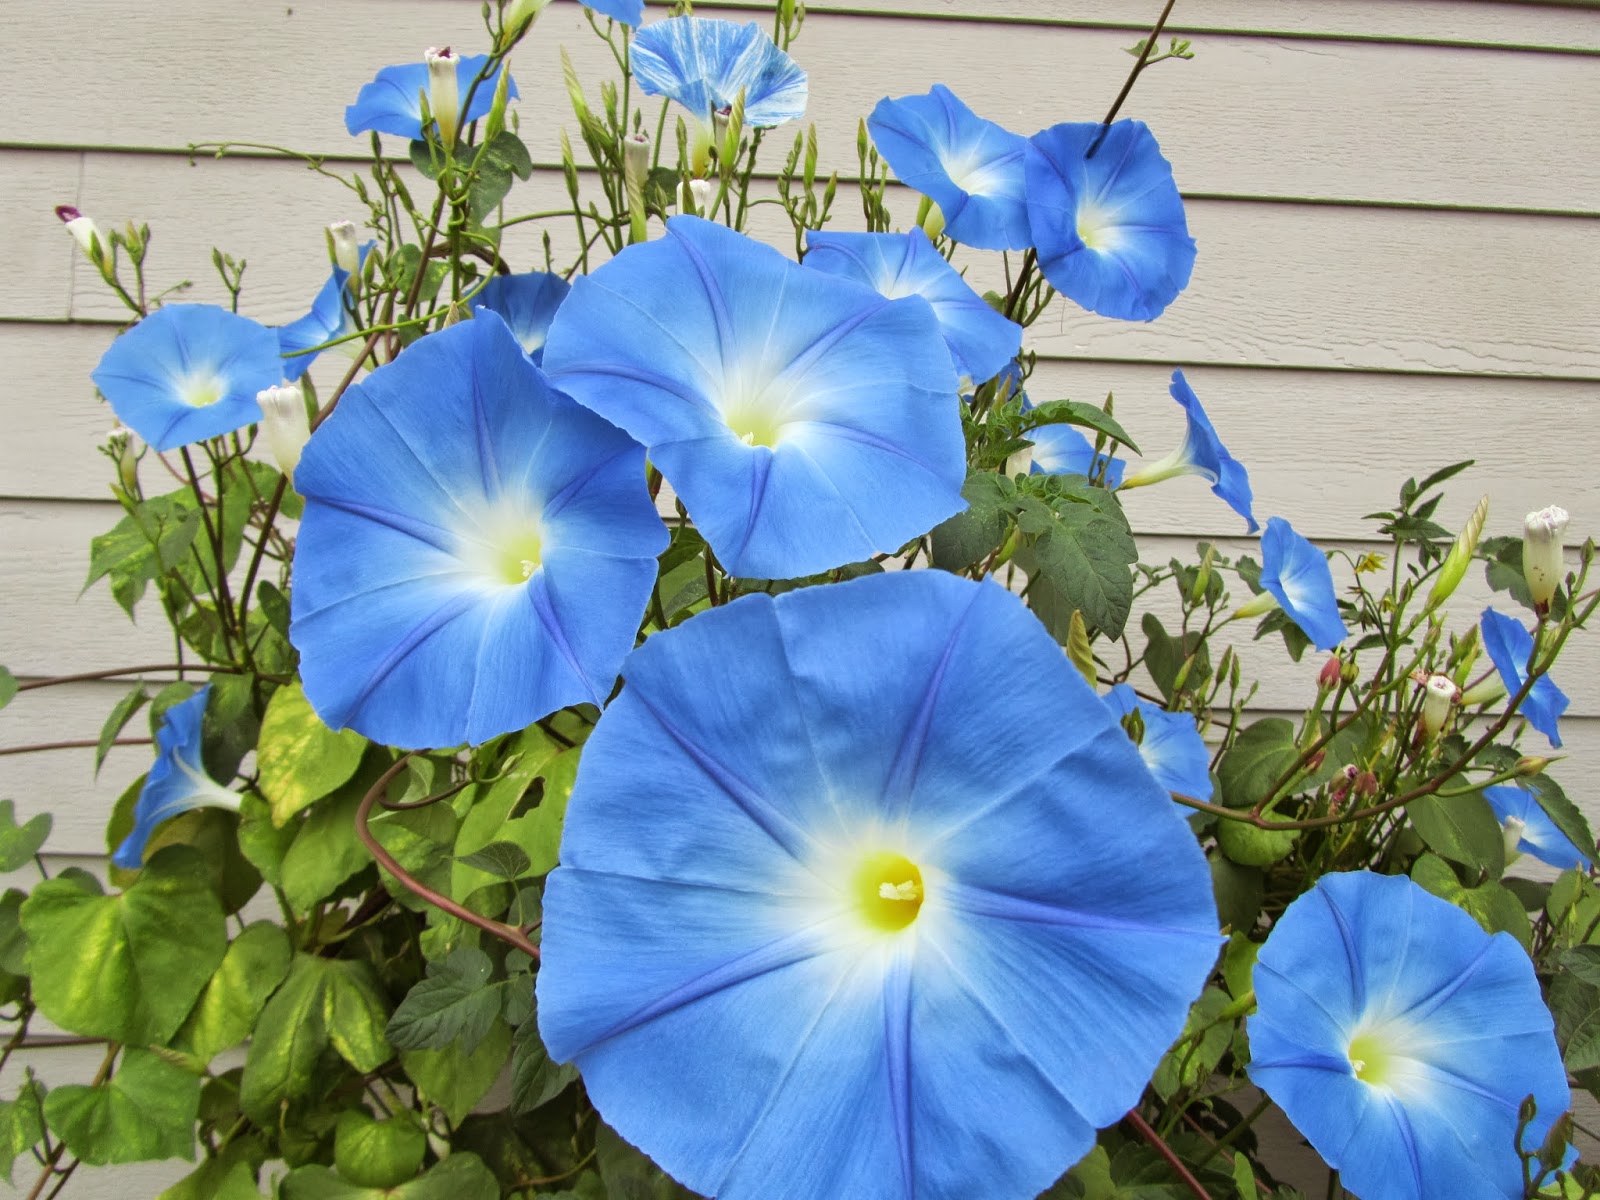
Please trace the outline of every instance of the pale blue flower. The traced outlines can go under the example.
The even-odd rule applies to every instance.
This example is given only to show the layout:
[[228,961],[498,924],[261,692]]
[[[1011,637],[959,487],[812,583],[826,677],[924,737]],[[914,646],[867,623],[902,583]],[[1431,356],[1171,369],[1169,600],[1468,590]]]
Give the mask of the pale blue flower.
[[238,812],[241,796],[217,783],[206,771],[202,758],[202,724],[209,692],[209,685],[188,699],[166,709],[156,735],[158,755],[145,780],[134,808],[134,827],[118,847],[110,861],[123,870],[138,870],[142,865],[146,844],[156,828],[168,819],[198,807],[216,807]]
[[1143,734],[1138,746],[1141,758],[1164,789],[1204,801],[1210,800],[1213,790],[1210,768],[1210,754],[1191,714],[1168,712],[1158,705],[1140,700],[1130,685],[1123,683],[1114,686],[1102,698],[1107,707],[1121,719],[1137,710],[1143,727]]
[[745,577],[786,578],[813,574],[897,548],[967,506],[960,492],[967,471],[955,375],[932,309],[917,296],[891,301],[860,284],[799,266],[769,247],[701,218],[681,216],[668,220],[666,237],[636,245],[577,281],[551,326],[543,365],[557,386],[643,443],[727,571]]
[[922,230],[914,227],[908,234],[808,232],[805,265],[860,282],[891,299],[920,294],[932,306],[959,375],[979,385],[995,377],[1020,352],[1022,328],[992,308],[939,253]]
[[[1513,696],[1522,688],[1528,677],[1527,670],[1534,647],[1532,635],[1514,618],[1500,614],[1491,608],[1484,611],[1481,621],[1482,642],[1499,674],[1509,696]],[[1546,736],[1552,747],[1562,747],[1558,724],[1570,701],[1547,673],[1537,679],[1517,710],[1534,729]]]
[[[1348,636],[1348,631],[1340,615],[1331,572],[1326,555],[1298,533],[1282,518],[1270,517],[1261,538],[1262,566],[1260,580],[1265,596],[1274,600],[1319,650],[1331,650]],[[1242,612],[1253,607],[1248,603]]]
[[976,115],[945,86],[936,83],[928,94],[880,101],[867,121],[874,144],[902,183],[934,200],[943,214],[945,232],[955,241],[983,249],[1023,249],[1033,245],[1028,223],[1024,162],[1028,140]]
[[[1219,945],[1209,874],[1197,843],[1112,716],[1021,602],[996,584],[918,570],[736,600],[649,639],[625,664],[626,685],[591,735],[568,810],[559,866],[547,879],[537,1007],[541,1034],[554,1059],[576,1061],[591,1101],[611,1126],[695,1192],[728,1200],[781,1196],[788,1200],[1031,1200],[1091,1148],[1096,1132],[1134,1106],[1209,973]],[[1019,716],[1010,695],[1024,695],[1058,720],[1050,738]],[[1011,693],[993,687],[1002,662]]]
[[488,282],[470,301],[471,310],[489,309],[501,317],[535,365],[542,364],[544,343],[556,311],[571,289],[571,285],[558,274],[540,272],[498,275]]
[[1044,276],[1057,290],[1090,311],[1118,319],[1153,320],[1187,286],[1196,254],[1172,171],[1147,126],[1135,120],[1113,122],[1093,157],[1084,157],[1102,129],[1099,123],[1058,124],[1033,136],[1026,164],[1028,222]]
[[1246,519],[1250,533],[1259,528],[1252,512],[1252,494],[1246,470],[1226,449],[1181,370],[1174,370],[1169,393],[1185,409],[1186,427],[1184,441],[1164,459],[1144,466],[1124,479],[1122,487],[1127,488],[1150,485],[1179,475],[1196,475],[1206,480],[1215,494]]
[[1105,486],[1113,490],[1122,485],[1126,469],[1124,460],[1101,453],[1097,455],[1092,442],[1075,426],[1063,423],[1038,426],[1024,434],[1033,444],[1031,470],[1035,473],[1094,476],[1098,472],[1103,472],[1102,478]]
[[279,383],[283,366],[275,331],[213,305],[169,304],[155,311],[114,341],[91,376],[120,421],[158,451],[166,451],[240,429],[262,419],[256,393]]
[[646,94],[667,96],[689,110],[702,124],[709,125],[715,113],[730,109],[742,90],[744,94],[744,124],[750,128],[769,128],[803,116],[808,98],[807,74],[754,22],[743,24],[712,18],[679,15],[640,28],[632,43],[631,66],[634,78]]
[[1518,786],[1506,785],[1485,788],[1483,793],[1505,834],[1508,860],[1516,854],[1526,853],[1543,862],[1561,869],[1590,869],[1592,848],[1580,849],[1556,826],[1530,791]]
[[1523,1194],[1522,1168],[1516,1149],[1519,1104],[1531,1093],[1539,1109],[1528,1139],[1534,1147],[1570,1103],[1565,1071],[1531,960],[1509,933],[1487,934],[1470,914],[1402,877],[1360,872],[1326,875],[1283,914],[1262,949],[1255,972],[1256,1013],[1248,1020],[1251,1080],[1272,1098],[1330,1166],[1338,1169],[1345,1188],[1366,1200],[1503,1200]]
[[587,0],[585,6],[594,12],[628,26],[638,26],[643,19],[645,5],[643,0]]
[[[367,131],[377,131],[415,140],[422,138],[420,94],[431,93],[428,63],[420,62],[382,68],[372,81],[362,86],[355,103],[346,107],[345,122],[351,136]],[[466,112],[459,122],[462,127],[487,115],[492,107],[501,67],[497,67],[478,83]],[[460,56],[456,71],[460,101],[464,102],[474,83],[489,61],[489,55]],[[514,99],[519,96],[515,82],[509,82],[508,97]]]
[[330,727],[352,727],[373,740],[410,749],[477,742],[522,727],[569,703],[605,703],[624,655],[631,649],[667,537],[646,489],[643,450],[625,435],[551,388],[497,315],[485,313],[422,339],[348,391],[312,437],[295,472],[295,486],[307,502],[296,545],[291,629],[307,697]]
[[[328,279],[315,297],[310,311],[304,316],[277,329],[280,352],[284,357],[282,372],[284,380],[298,382],[321,352],[306,353],[310,348],[355,333],[359,328],[347,284],[351,274],[335,264]],[[359,247],[359,260],[363,264],[376,243],[369,241]]]

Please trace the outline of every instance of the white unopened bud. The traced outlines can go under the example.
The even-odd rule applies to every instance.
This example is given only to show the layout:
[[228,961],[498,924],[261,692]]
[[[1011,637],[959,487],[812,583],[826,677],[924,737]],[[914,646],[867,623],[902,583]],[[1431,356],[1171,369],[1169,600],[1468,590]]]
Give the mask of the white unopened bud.
[[111,264],[111,246],[109,240],[92,219],[83,215],[75,206],[56,206],[55,212],[91,263],[103,272],[107,272]]
[[503,12],[502,25],[508,35],[514,36],[522,31],[523,26],[535,21],[552,0],[513,0]]
[[430,81],[429,105],[438,126],[441,141],[447,149],[454,146],[459,123],[460,101],[457,69],[460,61],[448,47],[427,49],[425,59],[429,69]]
[[339,221],[326,226],[326,233],[330,257],[336,266],[354,278],[359,273],[360,263],[359,229],[352,221]]
[[623,147],[625,180],[630,193],[636,188],[642,191],[650,170],[651,146],[651,138],[647,132],[640,130],[626,136],[623,140]]
[[1424,696],[1420,719],[1422,730],[1427,739],[1436,736],[1448,721],[1452,707],[1457,703],[1460,697],[1460,690],[1448,675],[1436,674],[1429,677],[1424,684]]
[[137,472],[140,453],[134,446],[134,435],[130,429],[119,424],[109,431],[104,452],[114,463],[118,476],[118,486],[127,495],[137,495],[138,487]]
[[685,213],[705,215],[713,195],[710,181],[703,179],[691,179],[680,197],[680,206]]
[[1563,552],[1563,535],[1569,523],[1569,515],[1563,508],[1552,506],[1526,515],[1523,547],[1523,572],[1536,607],[1541,613],[1546,611],[1565,572]]
[[286,383],[258,392],[256,399],[262,411],[261,427],[272,455],[282,472],[291,482],[303,449],[311,434],[301,385]]

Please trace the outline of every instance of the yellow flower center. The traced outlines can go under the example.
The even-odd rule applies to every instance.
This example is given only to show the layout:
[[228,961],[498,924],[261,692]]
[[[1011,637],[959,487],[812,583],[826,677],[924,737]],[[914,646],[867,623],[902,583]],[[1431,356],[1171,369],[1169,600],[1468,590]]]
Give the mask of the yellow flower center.
[[222,398],[226,391],[226,386],[223,380],[213,374],[190,377],[182,382],[178,389],[179,397],[191,407],[202,408],[215,404]]
[[724,412],[724,419],[730,429],[745,445],[775,447],[781,439],[783,423],[770,409],[757,402],[731,406]]
[[1079,209],[1077,219],[1077,235],[1088,249],[1105,252],[1114,249],[1120,240],[1119,228],[1110,218],[1109,214],[1085,202]]
[[862,863],[855,875],[854,890],[860,914],[869,926],[885,932],[894,932],[905,928],[916,919],[924,898],[922,874],[917,865],[902,854],[885,851],[871,854]]
[[1358,1035],[1352,1039],[1347,1052],[1353,1070],[1357,1078],[1370,1085],[1383,1086],[1389,1081],[1395,1062],[1395,1055],[1382,1039],[1370,1031]]

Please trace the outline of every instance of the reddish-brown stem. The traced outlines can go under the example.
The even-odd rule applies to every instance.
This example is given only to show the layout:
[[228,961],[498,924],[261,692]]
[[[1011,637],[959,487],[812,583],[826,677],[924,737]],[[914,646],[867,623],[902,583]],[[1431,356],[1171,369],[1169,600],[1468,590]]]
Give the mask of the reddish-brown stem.
[[1148,1124],[1135,1108],[1128,1112],[1124,1119],[1133,1126],[1143,1139],[1153,1147],[1187,1189],[1199,1200],[1213,1200],[1209,1194],[1155,1129]]
[[121,676],[141,675],[169,671],[194,671],[220,673],[241,673],[241,668],[231,665],[183,664],[165,663],[69,674],[20,682],[17,691],[21,692],[68,683],[108,679]]

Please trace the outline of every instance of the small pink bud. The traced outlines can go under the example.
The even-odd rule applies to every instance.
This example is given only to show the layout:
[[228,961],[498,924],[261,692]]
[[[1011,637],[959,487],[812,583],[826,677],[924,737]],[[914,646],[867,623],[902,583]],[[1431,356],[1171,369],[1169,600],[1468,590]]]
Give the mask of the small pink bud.
[[1335,654],[1330,656],[1323,665],[1318,676],[1318,685],[1322,690],[1330,691],[1337,687],[1342,678],[1343,665],[1339,656]]

